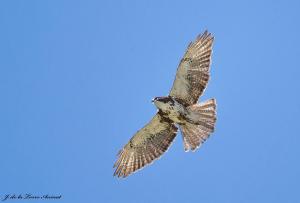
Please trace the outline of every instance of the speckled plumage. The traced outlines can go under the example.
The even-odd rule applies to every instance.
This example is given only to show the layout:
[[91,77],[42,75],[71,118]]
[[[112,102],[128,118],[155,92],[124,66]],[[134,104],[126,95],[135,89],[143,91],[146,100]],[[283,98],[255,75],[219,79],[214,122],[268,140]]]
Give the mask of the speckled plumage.
[[172,88],[168,97],[156,97],[153,103],[157,106],[158,111],[151,121],[135,134],[125,146],[118,152],[118,159],[113,166],[116,168],[114,175],[121,177],[125,177],[151,163],[158,158],[168,149],[175,137],[178,129],[175,125],[179,125],[183,138],[185,151],[196,150],[209,136],[214,130],[216,119],[216,103],[215,99],[211,99],[205,102],[197,103],[199,97],[205,89],[210,76],[209,74],[211,58],[213,38],[211,34],[206,31],[203,34],[198,36],[195,41],[190,43],[184,56],[180,62]]

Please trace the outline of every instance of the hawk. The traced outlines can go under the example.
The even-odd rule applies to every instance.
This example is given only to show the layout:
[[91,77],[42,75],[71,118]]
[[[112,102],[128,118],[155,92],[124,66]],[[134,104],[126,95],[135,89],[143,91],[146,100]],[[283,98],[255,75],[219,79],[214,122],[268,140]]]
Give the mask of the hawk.
[[204,91],[209,80],[210,74],[209,75],[210,68],[212,49],[214,38],[211,34],[206,31],[197,37],[194,42],[189,44],[185,53],[179,64],[174,82],[171,90],[169,96],[159,97],[155,97],[152,101],[158,109],[157,113],[148,124],[147,124],[134,135],[118,154],[118,158],[114,165],[115,171],[113,176],[122,177],[126,177],[136,171],[151,163],[158,158],[169,148],[177,133],[178,127],[180,128],[183,139],[184,147],[184,151],[195,151],[209,136],[214,130],[216,119],[216,99],[210,99],[204,102],[197,103],[200,96]]

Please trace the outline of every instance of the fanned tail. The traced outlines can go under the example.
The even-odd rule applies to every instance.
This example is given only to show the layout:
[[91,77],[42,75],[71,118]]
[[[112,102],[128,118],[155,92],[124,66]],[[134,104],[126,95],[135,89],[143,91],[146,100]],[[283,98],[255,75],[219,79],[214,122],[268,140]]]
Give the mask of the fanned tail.
[[190,150],[195,151],[210,135],[214,130],[215,125],[216,121],[216,103],[215,99],[210,99],[205,102],[193,105],[192,105],[187,108],[189,112],[188,121],[187,123],[180,125],[180,127],[182,134],[184,143],[184,147],[185,151],[189,151]]

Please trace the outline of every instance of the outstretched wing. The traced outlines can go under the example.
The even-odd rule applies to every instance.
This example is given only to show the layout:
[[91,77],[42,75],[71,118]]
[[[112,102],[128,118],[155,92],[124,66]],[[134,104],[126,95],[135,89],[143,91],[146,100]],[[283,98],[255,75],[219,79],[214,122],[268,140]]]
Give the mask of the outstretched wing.
[[199,97],[203,92],[208,82],[209,78],[210,65],[211,61],[212,46],[214,38],[211,34],[206,31],[203,34],[198,36],[195,41],[190,43],[184,56],[181,61],[177,70],[176,77],[174,81],[173,86],[170,92],[170,95],[180,101],[186,105],[191,105],[197,103]]
[[149,123],[136,133],[118,154],[118,159],[114,165],[116,168],[114,175],[121,177],[125,177],[139,169],[149,164],[162,155],[168,148],[172,142],[176,135],[177,131],[177,127],[170,120],[166,120],[157,113],[152,119]]

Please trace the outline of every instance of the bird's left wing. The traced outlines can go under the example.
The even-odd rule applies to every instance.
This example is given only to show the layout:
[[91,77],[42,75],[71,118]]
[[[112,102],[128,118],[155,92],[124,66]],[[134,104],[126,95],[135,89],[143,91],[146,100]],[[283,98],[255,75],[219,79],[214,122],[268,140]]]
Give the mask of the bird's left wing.
[[136,133],[118,154],[118,159],[113,166],[117,168],[116,169],[114,175],[120,177],[125,177],[139,169],[151,163],[156,159],[162,155],[168,148],[174,139],[177,132],[177,128],[174,123],[169,120],[167,120],[162,117],[157,113],[152,119],[149,123]]

